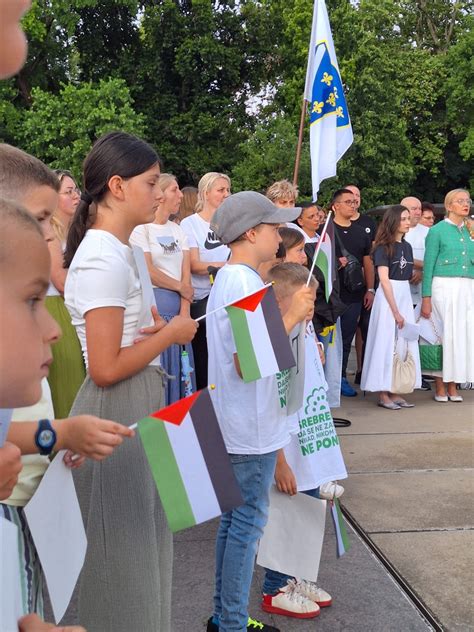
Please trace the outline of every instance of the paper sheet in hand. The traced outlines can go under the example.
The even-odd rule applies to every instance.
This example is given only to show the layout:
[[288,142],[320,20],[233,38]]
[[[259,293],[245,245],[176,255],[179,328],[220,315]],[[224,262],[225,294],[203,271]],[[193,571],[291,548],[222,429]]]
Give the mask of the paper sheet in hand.
[[419,337],[420,333],[420,326],[414,323],[410,323],[405,321],[403,328],[399,330],[399,335],[405,339],[409,341],[417,341]]
[[18,627],[17,624],[18,619],[26,613],[22,609],[19,557],[19,547],[18,540],[19,536],[18,527],[1,516],[0,519],[0,630],[5,631],[16,631]]
[[270,501],[269,518],[260,543],[257,559],[258,565],[302,579],[317,581],[324,534],[326,510],[326,501],[313,498],[300,492],[293,496],[279,492],[273,485],[270,491]]
[[87,541],[71,470],[64,465],[63,458],[66,451],[60,451],[48,468],[36,492],[25,508],[25,514],[42,566],[45,576],[56,622],[62,618],[70,601],[75,586],[84,562],[87,545]]

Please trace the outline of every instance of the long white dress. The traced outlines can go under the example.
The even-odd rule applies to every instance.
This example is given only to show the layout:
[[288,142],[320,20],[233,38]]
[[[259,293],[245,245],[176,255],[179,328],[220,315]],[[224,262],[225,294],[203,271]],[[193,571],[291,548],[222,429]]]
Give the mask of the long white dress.
[[[416,378],[412,388],[419,388],[421,384],[421,372],[418,345],[418,341],[408,341],[401,336],[381,285],[377,290],[371,312],[361,379],[361,389],[369,392],[391,391],[392,385],[393,360],[395,345],[399,356],[404,360],[409,349],[414,359],[416,368]],[[378,248],[374,253],[374,262],[376,266],[380,265],[389,266],[389,276],[396,304],[400,313],[408,323],[415,323],[415,318],[408,278],[412,278],[413,260],[411,245],[403,241],[401,244],[397,243],[391,258]],[[397,275],[398,279],[390,278]]]

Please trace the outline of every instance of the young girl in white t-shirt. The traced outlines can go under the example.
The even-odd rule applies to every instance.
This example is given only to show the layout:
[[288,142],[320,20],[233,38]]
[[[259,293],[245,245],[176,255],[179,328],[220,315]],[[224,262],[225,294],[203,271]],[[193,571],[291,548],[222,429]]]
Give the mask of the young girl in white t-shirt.
[[[163,200],[155,214],[154,222],[136,227],[130,238],[130,243],[142,248],[153,285],[155,299],[160,316],[168,322],[178,314],[189,316],[194,292],[191,284],[190,259],[188,240],[180,225],[170,220],[170,216],[178,211],[183,196],[175,176],[168,174],[160,174],[159,185],[163,193]],[[193,372],[188,372],[180,345],[172,345],[162,353],[160,360],[163,368],[170,376],[165,389],[166,403],[170,404],[190,394],[190,390],[195,390],[195,377]],[[185,349],[189,366],[194,367],[192,344],[188,344]]]
[[[65,287],[65,300],[80,340],[88,373],[73,405],[73,415],[85,410],[129,426],[164,405],[163,371],[159,362],[159,354],[171,344],[186,344],[193,338],[197,326],[189,317],[177,316],[166,324],[144,299],[141,278],[149,283],[146,268],[137,267],[138,257],[129,245],[130,234],[137,225],[153,221],[155,212],[162,199],[159,157],[147,143],[126,133],[113,132],[100,137],[84,161],[84,192],[69,231],[65,260],[69,270]],[[125,448],[117,451],[104,467],[88,462],[77,471],[76,485],[87,533],[88,547],[79,590],[79,619],[90,632],[116,632],[136,630],[170,630],[172,551],[172,539],[142,445],[136,436]]]

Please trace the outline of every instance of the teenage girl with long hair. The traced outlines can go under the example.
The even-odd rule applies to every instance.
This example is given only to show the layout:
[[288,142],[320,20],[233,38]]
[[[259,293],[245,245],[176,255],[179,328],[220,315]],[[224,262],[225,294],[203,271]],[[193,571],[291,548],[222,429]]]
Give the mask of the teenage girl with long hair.
[[[189,317],[177,316],[166,324],[144,299],[143,281],[149,281],[139,264],[140,258],[129,245],[130,234],[136,226],[152,221],[163,194],[159,186],[160,162],[156,153],[147,143],[126,133],[113,132],[100,137],[84,161],[84,190],[69,231],[64,261],[69,270],[65,287],[65,300],[81,343],[88,373],[73,405],[72,414],[86,412],[130,425],[164,405],[164,377],[158,355],[170,345],[188,343],[195,335],[196,325]],[[88,547],[79,590],[79,619],[90,632],[171,631],[172,538],[140,440],[136,436],[104,464],[87,463],[77,470],[76,485],[88,539]]]
[[417,341],[407,341],[401,332],[406,323],[414,323],[415,319],[409,284],[413,269],[413,253],[411,245],[405,241],[405,235],[410,227],[410,213],[403,205],[395,205],[388,208],[378,229],[372,250],[372,255],[380,283],[375,296],[370,318],[363,369],[361,379],[361,389],[365,391],[379,392],[378,405],[386,409],[395,410],[414,406],[405,401],[401,396],[391,392],[392,384],[393,362],[395,347],[402,361],[410,351],[415,362],[416,371],[413,388],[421,386],[421,374]]

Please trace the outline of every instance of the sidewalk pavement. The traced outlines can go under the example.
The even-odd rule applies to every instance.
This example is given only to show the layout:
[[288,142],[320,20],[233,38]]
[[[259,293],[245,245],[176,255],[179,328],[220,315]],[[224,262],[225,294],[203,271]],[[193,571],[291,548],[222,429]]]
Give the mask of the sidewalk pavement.
[[[382,566],[353,531],[348,527],[351,548],[341,559],[336,559],[336,545],[332,521],[328,511],[325,537],[318,584],[333,596],[333,606],[323,609],[316,619],[300,620],[263,613],[260,608],[260,589],[263,579],[263,569],[257,566],[254,575],[249,612],[252,617],[278,627],[283,632],[409,632],[426,632],[431,629]],[[197,632],[205,629],[206,622],[212,611],[214,548],[217,520],[175,535],[175,549],[173,591],[173,632]]]
[[[342,408],[333,411],[334,416],[349,418],[353,426],[338,430],[350,478],[343,482],[346,489],[342,503],[434,614],[446,631],[467,632],[474,630],[472,599],[474,580],[473,443],[474,391],[463,391],[464,403],[439,404],[433,401],[431,393],[418,391],[406,398],[416,404],[416,408],[388,411],[378,408],[373,395],[344,399]],[[256,565],[249,609],[252,616],[279,627],[282,632],[419,632],[431,629],[389,574],[356,534],[348,528],[352,548],[341,559],[337,559],[332,523],[329,514],[318,583],[333,596],[333,605],[322,610],[320,616],[312,620],[300,620],[268,615],[260,610],[260,588],[263,577],[263,570]],[[212,610],[214,545],[217,520],[176,535],[173,587],[173,632],[196,632],[203,629]]]
[[474,391],[458,391],[465,398],[463,403],[438,403],[433,400],[433,392],[416,391],[405,398],[416,404],[416,408],[391,411],[376,407],[376,394],[360,395],[351,399],[344,398],[343,407],[333,414],[353,420],[352,427],[340,430],[341,443],[350,477],[345,483],[346,492],[342,499],[349,512],[431,610],[446,631],[465,632],[474,630],[473,590],[474,586]]

